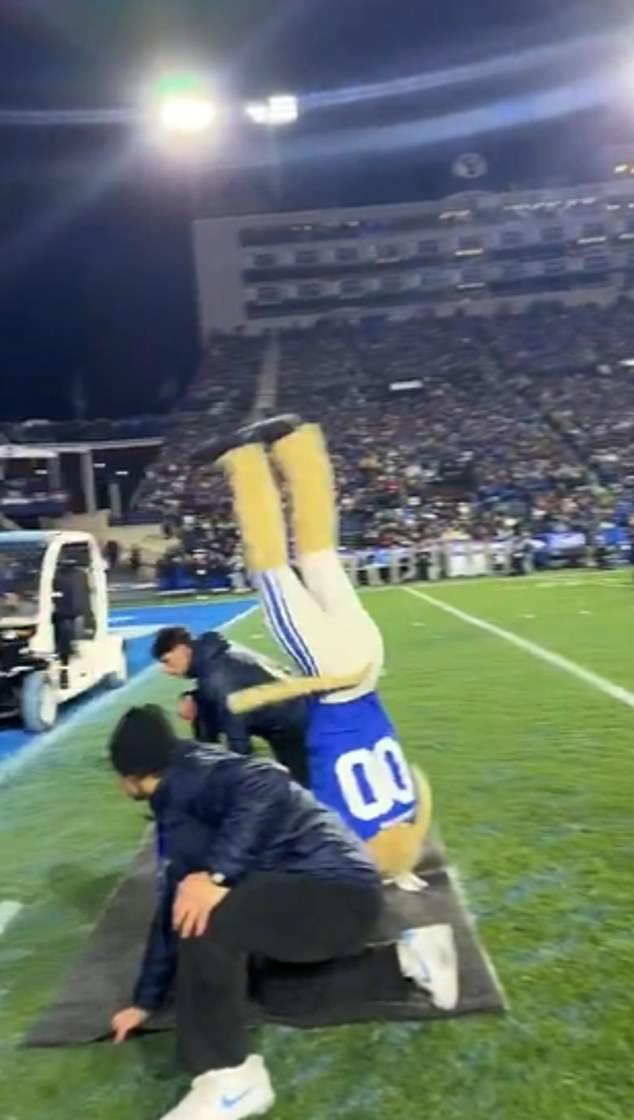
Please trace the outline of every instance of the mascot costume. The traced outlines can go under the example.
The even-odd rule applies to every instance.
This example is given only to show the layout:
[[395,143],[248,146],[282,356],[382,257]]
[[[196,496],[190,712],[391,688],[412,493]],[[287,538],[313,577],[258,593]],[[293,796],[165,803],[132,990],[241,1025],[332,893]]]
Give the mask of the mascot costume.
[[[376,692],[384,661],[383,639],[375,623],[365,611],[342,566],[337,551],[337,516],[332,469],[320,427],[282,416],[242,429],[232,440],[207,446],[206,456],[220,463],[231,489],[248,565],[274,638],[294,663],[300,675],[232,694],[228,706],[237,714],[302,695],[309,698],[307,749],[311,788],[318,799],[336,812],[367,845],[385,879],[407,879],[419,861],[431,817],[431,792],[425,777],[407,765],[393,726]],[[282,499],[272,467],[276,468],[288,489],[295,567],[291,566]]]

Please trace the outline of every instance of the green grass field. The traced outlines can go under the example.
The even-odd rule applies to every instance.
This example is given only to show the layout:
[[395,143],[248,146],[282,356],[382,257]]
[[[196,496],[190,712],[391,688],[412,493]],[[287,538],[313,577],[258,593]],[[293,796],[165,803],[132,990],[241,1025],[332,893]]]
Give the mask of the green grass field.
[[[388,1120],[631,1120],[634,1115],[634,710],[621,700],[400,589],[368,593],[367,603],[385,633],[389,657],[383,692],[410,754],[426,767],[435,788],[437,817],[452,860],[459,869],[484,939],[512,1005],[505,1019],[475,1018],[427,1027],[386,1025],[304,1034],[268,1029],[261,1042],[280,1095],[274,1115],[281,1120]],[[172,1105],[180,1090],[169,1039],[136,1041],[116,1051],[106,1045],[76,1050],[25,1052],[16,1050],[21,1034],[53,992],[73,953],[81,946],[109,892],[126,867],[146,823],[118,794],[103,761],[104,740],[117,712],[110,708],[108,722],[92,715],[0,788],[0,899],[18,899],[25,907],[0,939],[0,1120],[154,1120]],[[613,576],[568,576],[420,587],[424,593],[548,648],[634,693],[634,586],[622,572]],[[233,636],[263,649],[268,644],[258,615],[236,625]],[[146,677],[132,687],[138,699],[174,696],[169,683]]]

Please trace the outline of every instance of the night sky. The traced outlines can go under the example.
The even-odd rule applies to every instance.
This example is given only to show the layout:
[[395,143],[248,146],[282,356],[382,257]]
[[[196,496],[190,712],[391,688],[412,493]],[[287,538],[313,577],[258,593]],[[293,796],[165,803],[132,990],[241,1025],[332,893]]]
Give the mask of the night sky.
[[[197,344],[189,250],[190,184],[186,173],[139,141],[134,124],[89,126],[14,125],[11,114],[23,110],[135,109],[143,76],[163,66],[191,64],[209,71],[227,103],[288,88],[307,100],[302,124],[284,136],[285,207],[391,201],[443,194],[457,188],[448,171],[456,154],[473,149],[486,153],[491,168],[486,187],[558,182],[597,174],[604,144],[634,137],[634,14],[622,0],[339,0],[7,0],[0,2],[0,417],[66,417],[83,408],[87,415],[126,415],[163,409],[196,368]],[[258,139],[235,127],[230,157],[242,163],[241,180],[260,186]],[[397,96],[356,96],[353,88],[379,82],[384,90],[404,75],[423,79]],[[632,51],[631,99],[615,93],[615,77]],[[493,59],[499,63],[493,75],[482,65],[475,80],[455,82],[453,73]]]

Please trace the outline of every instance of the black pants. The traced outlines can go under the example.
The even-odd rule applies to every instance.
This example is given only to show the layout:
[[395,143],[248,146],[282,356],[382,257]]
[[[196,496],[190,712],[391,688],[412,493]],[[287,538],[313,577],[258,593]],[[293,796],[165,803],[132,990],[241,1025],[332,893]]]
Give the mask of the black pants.
[[63,667],[67,667],[74,650],[75,630],[75,619],[66,617],[54,616],[53,623],[56,648]]
[[272,735],[268,740],[276,760],[289,771],[291,778],[305,788],[310,789],[310,778],[304,732],[304,728],[298,728],[296,732],[290,731],[286,734]]
[[401,977],[394,945],[366,948],[381,908],[381,889],[377,886],[361,886],[282,874],[255,874],[233,889],[212,914],[205,936],[179,941],[179,967],[176,996],[178,1045],[182,1061],[195,1076],[208,1070],[240,1066],[249,1054],[247,1034],[247,1001],[249,972],[254,957],[285,963],[281,970],[310,982],[311,968],[317,973],[320,992],[332,991],[341,1002],[361,998],[369,986],[380,996],[405,983]]

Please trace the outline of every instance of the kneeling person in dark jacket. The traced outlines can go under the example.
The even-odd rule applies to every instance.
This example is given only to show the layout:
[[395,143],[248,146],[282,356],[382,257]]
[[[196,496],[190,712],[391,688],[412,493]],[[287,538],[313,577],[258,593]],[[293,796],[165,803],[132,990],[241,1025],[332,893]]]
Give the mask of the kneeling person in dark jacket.
[[160,630],[153,644],[153,655],[169,675],[191,679],[197,683],[193,695],[195,706],[189,705],[192,722],[198,735],[208,742],[217,742],[224,735],[228,748],[240,754],[251,754],[251,737],[261,738],[269,744],[277,760],[288,769],[294,779],[304,786],[309,786],[305,744],[305,732],[307,721],[306,704],[303,699],[292,700],[280,705],[265,707],[246,716],[237,716],[230,712],[227,702],[228,696],[235,691],[270,683],[284,677],[284,673],[252,652],[235,648],[219,632],[211,631],[195,639],[185,627],[170,627]]
[[382,905],[381,883],[373,863],[357,838],[274,763],[236,755],[220,748],[177,741],[161,711],[151,707],[132,709],[117,726],[110,743],[111,759],[125,793],[137,801],[149,801],[157,823],[160,896],[132,1006],[116,1014],[112,1024],[115,1041],[120,1043],[162,1004],[176,976],[177,1035],[181,1056],[195,1078],[191,1092],[169,1116],[169,1120],[237,1120],[269,1110],[275,1098],[262,1057],[250,1053],[247,1031],[247,977],[254,958],[302,965],[348,959],[345,974],[354,988],[357,961],[367,976],[369,961],[378,993],[404,977],[421,987],[438,1007],[451,1010],[457,1002],[457,967],[452,932],[446,925],[408,931],[397,944],[366,948]]

